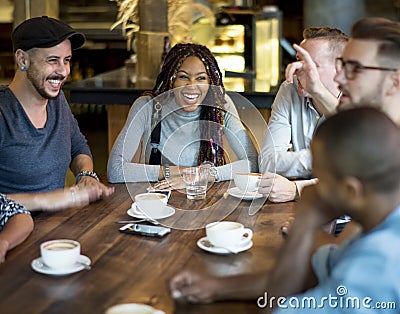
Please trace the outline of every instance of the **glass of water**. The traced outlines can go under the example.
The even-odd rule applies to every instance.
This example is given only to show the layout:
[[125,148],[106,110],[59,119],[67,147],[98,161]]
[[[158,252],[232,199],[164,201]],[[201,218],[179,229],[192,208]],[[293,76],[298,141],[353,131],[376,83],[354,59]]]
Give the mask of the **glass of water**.
[[193,200],[198,200],[205,199],[206,195],[207,186],[208,182],[209,170],[208,168],[200,167],[190,167],[183,169],[183,179],[185,183],[187,198]]

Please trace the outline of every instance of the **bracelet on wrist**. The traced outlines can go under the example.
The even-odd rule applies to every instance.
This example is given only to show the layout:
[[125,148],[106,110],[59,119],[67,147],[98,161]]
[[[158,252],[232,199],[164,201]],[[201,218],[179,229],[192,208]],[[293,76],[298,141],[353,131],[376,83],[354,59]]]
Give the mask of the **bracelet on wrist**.
[[216,182],[219,182],[219,177],[217,168],[215,166],[211,166],[209,170],[210,175],[214,177]]
[[85,170],[83,170],[77,174],[76,179],[76,183],[78,183],[79,178],[83,176],[88,176],[93,178],[97,180],[98,181],[100,181],[96,173],[94,172],[89,171]]
[[170,167],[168,166],[164,166],[165,175],[164,176],[165,179],[169,179],[170,177]]

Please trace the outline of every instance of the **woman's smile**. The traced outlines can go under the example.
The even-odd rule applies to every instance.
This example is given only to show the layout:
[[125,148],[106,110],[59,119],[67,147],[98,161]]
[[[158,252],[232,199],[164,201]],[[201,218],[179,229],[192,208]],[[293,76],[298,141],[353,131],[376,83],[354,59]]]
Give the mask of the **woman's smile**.
[[175,90],[175,99],[177,104],[183,108],[183,110],[190,112],[195,111],[202,102],[206,96],[209,88],[209,79],[204,64],[198,57],[190,56],[182,64],[182,65],[177,72],[173,86]]

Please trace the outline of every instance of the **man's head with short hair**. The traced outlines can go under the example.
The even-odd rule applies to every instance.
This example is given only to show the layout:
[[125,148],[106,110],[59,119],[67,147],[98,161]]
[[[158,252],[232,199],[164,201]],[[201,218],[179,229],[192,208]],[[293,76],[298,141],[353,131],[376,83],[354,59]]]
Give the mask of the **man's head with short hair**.
[[365,193],[389,196],[394,193],[398,193],[400,188],[400,130],[392,120],[379,110],[367,106],[343,111],[327,119],[316,131],[311,146],[313,157],[313,170],[320,180],[321,192],[325,198],[330,199],[330,203],[346,207],[346,197],[340,198],[346,193],[341,190],[349,180],[358,181],[363,187]]
[[367,105],[382,110],[397,123],[400,125],[400,110],[398,110],[398,105],[400,98],[400,23],[384,18],[374,18],[370,17],[361,19],[354,24],[352,30],[352,36],[345,48],[340,62],[338,62],[337,73],[335,80],[339,85],[342,92],[339,109],[346,109],[363,105]]
[[400,23],[396,21],[392,21],[385,18],[366,18],[358,21],[352,27],[351,35],[353,39],[377,41],[378,43],[377,56],[381,65],[386,67],[391,66],[400,67]]
[[329,49],[331,52],[332,60],[333,60],[341,55],[346,44],[349,39],[347,35],[340,30],[336,28],[324,27],[310,27],[303,30],[303,40],[311,40],[309,39],[317,40],[323,40],[328,41],[329,45]]
[[[306,28],[303,32],[304,39],[300,44],[301,47],[306,50],[315,64],[321,81],[325,87],[335,96],[339,94],[338,84],[334,80],[336,72],[335,67],[335,59],[341,55],[347,40],[348,39],[346,35],[338,29],[325,27],[312,27],[310,28]],[[307,91],[307,81],[306,74],[303,70],[299,69],[296,73],[298,83],[298,94],[307,97],[311,97]],[[301,62],[301,58],[298,58]]]
[[[31,92],[44,99],[44,101],[57,98],[60,93],[62,86],[67,79],[70,72],[72,54],[72,50],[81,47],[85,41],[84,35],[76,31],[63,21],[45,16],[28,19],[15,28],[11,34],[17,69],[15,76],[9,87],[14,91],[18,89],[27,93]],[[25,87],[15,87],[19,84]],[[32,88],[25,88],[29,86]]]

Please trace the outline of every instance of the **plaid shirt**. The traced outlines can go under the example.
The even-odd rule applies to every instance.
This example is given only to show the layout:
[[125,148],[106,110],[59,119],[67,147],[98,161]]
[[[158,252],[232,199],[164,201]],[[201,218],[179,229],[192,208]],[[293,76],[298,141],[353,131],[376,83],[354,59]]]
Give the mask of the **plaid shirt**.
[[21,205],[12,200],[8,199],[5,195],[1,194],[0,195],[0,231],[2,230],[4,226],[11,217],[17,214],[29,214],[30,216],[30,212],[27,210]]

